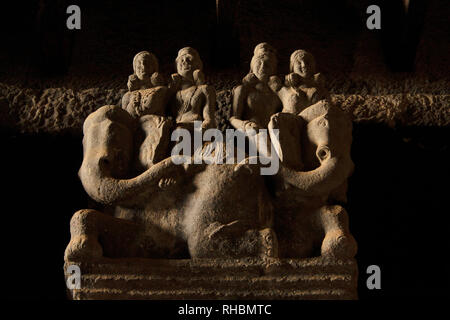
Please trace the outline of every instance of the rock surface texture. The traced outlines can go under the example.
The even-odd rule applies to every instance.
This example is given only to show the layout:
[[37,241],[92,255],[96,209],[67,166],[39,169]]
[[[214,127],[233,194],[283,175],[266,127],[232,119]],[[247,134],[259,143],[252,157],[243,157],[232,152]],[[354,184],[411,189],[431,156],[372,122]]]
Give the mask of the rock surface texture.
[[[348,300],[357,298],[356,291],[357,267],[354,260],[337,261],[318,258],[311,259],[259,260],[250,259],[230,260],[166,260],[162,259],[156,260],[147,259],[107,260],[94,263],[84,263],[79,266],[85,271],[81,278],[82,288],[68,291],[69,298],[77,300],[94,299],[118,299],[122,300],[171,299],[177,300],[186,299],[200,300],[227,299],[269,300],[278,299],[296,300],[300,299],[315,300],[323,299],[328,300]],[[66,263],[65,269],[71,264]]]

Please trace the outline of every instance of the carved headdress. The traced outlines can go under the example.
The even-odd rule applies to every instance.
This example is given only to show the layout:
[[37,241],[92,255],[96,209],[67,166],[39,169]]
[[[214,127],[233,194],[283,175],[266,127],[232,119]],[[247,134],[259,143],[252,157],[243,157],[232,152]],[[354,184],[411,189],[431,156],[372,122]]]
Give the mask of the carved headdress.
[[254,50],[254,54],[251,61],[250,66],[252,67],[257,60],[266,57],[273,60],[276,66],[277,62],[276,51],[276,49],[274,48],[269,44],[265,42],[264,42],[257,45]]
[[254,65],[256,64],[258,60],[267,58],[274,62],[275,67],[277,64],[276,49],[274,48],[269,44],[265,42],[259,44],[255,47],[253,56],[250,63],[250,70],[248,74],[244,77],[243,82],[245,84],[249,85],[253,85],[257,83],[258,81],[252,70],[253,70]]

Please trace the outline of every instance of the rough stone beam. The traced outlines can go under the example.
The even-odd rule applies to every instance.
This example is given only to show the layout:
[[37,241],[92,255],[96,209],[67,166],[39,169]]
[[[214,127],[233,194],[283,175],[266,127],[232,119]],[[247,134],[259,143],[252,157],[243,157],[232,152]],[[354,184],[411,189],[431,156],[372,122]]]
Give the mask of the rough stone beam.
[[[52,133],[71,132],[75,134],[81,134],[82,124],[87,115],[103,105],[119,103],[126,90],[113,90],[94,88],[78,91],[62,88],[51,88],[43,90],[24,88],[0,83],[0,126],[16,132],[25,132],[32,133],[45,132]],[[398,94],[376,95],[336,94],[331,96],[333,101],[351,115],[354,122],[382,123],[392,126],[398,125],[413,126],[448,126],[450,122],[450,95],[424,94]],[[230,105],[230,91],[218,91],[218,107],[217,113],[219,118],[228,118]]]

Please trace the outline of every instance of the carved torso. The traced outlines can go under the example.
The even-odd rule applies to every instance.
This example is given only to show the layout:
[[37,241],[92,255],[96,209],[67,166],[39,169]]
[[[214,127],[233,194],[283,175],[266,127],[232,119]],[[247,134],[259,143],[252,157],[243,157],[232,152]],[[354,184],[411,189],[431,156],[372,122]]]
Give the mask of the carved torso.
[[256,123],[262,128],[266,128],[269,122],[272,115],[277,112],[280,106],[280,99],[265,85],[259,84],[255,87],[248,88],[248,93],[246,98],[246,102],[247,108],[244,109],[243,119],[247,119]]
[[192,86],[188,88],[180,90],[176,93],[174,106],[173,111],[177,123],[183,123],[196,121],[202,121],[203,117],[202,116],[203,107],[206,103],[206,99],[204,91],[206,86],[202,85],[203,86]]
[[282,112],[297,114],[307,107],[308,103],[308,98],[306,94],[303,90],[295,89],[291,87],[284,87],[280,89],[278,94],[281,101],[282,101],[283,107]]

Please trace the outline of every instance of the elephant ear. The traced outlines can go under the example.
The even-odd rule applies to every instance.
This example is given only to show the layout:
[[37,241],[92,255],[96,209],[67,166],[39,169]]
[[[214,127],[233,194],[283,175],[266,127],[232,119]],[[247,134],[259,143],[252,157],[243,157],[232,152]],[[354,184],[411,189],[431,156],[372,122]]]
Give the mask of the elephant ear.
[[88,116],[85,121],[83,127],[83,151],[84,149],[83,162],[79,174],[81,179],[89,179],[89,175],[96,175],[101,176],[106,175],[120,178],[127,175],[130,163],[132,158],[133,144],[134,120],[126,111],[117,106],[108,105],[100,108]]

